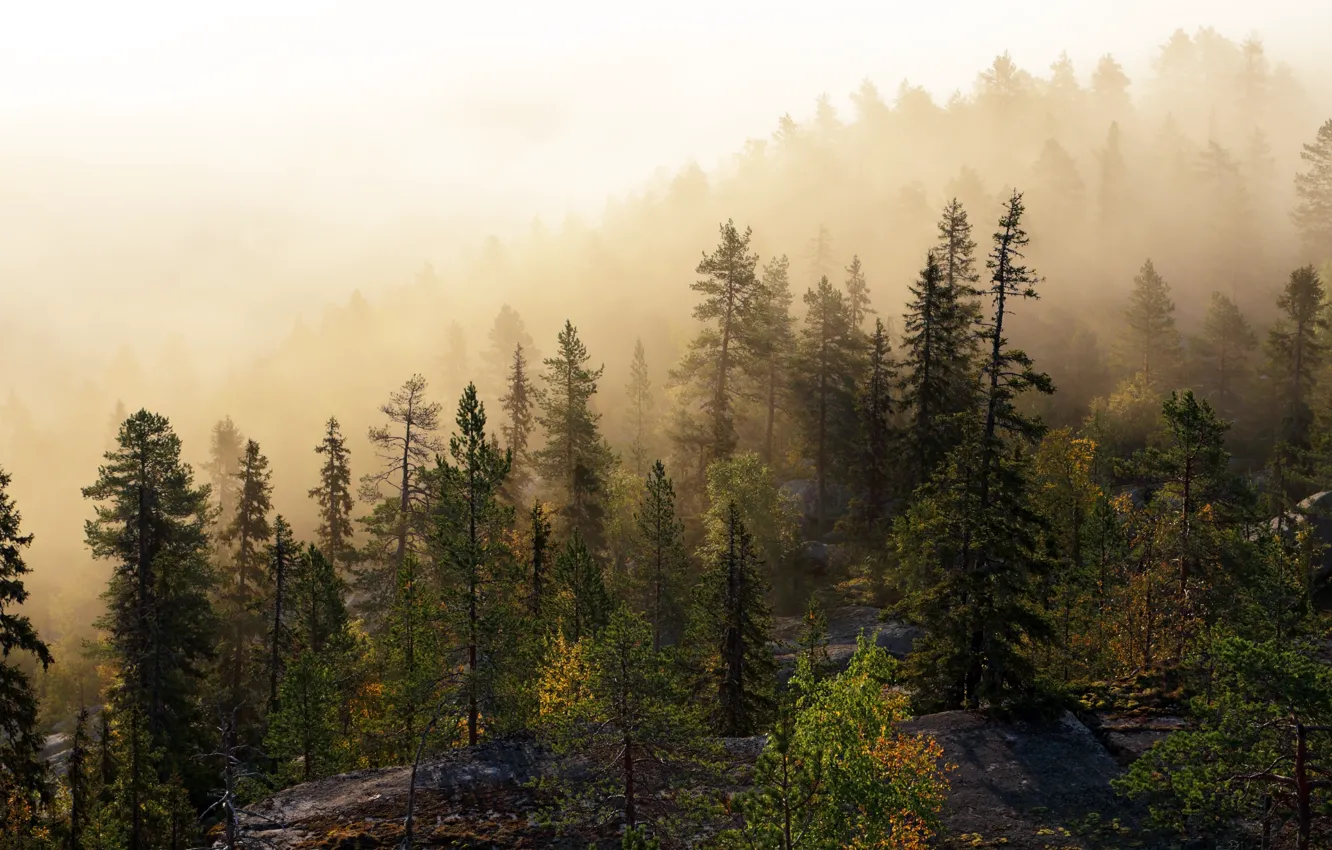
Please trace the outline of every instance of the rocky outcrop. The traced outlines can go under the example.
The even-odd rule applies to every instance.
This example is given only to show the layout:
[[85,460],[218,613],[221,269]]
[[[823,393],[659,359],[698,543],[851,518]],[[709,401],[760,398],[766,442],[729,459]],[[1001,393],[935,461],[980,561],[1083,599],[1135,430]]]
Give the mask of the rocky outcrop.
[[[877,644],[896,657],[904,658],[922,632],[916,627],[880,619],[880,609],[868,606],[846,606],[828,611],[828,656],[835,669],[840,670],[845,668],[856,647],[858,636],[863,633],[868,637],[877,633]],[[775,617],[773,632],[775,654],[784,679],[794,667],[798,642],[804,628],[803,616]]]

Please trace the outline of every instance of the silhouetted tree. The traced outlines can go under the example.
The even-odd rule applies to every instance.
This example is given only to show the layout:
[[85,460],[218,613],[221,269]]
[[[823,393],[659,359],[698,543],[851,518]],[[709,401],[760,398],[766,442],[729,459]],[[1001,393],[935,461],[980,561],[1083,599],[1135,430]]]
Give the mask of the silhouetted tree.
[[315,450],[323,459],[320,471],[320,483],[307,494],[319,506],[319,523],[316,530],[316,540],[333,564],[344,569],[350,568],[356,558],[353,541],[351,477],[348,450],[337,419],[331,416],[325,425],[325,435]]
[[671,479],[667,477],[664,465],[658,459],[647,476],[642,502],[636,515],[635,572],[638,608],[644,612],[652,628],[653,648],[661,649],[663,634],[674,636],[679,634],[683,624],[684,605],[687,595],[685,583],[688,560],[683,538],[683,526],[676,514],[675,495]]
[[529,374],[527,361],[522,344],[518,342],[513,349],[506,381],[506,391],[499,401],[505,417],[501,427],[506,447],[511,452],[512,466],[505,488],[512,494],[511,500],[516,504],[526,493],[532,481],[532,459],[529,447],[535,422],[535,411],[539,400]]
[[1304,144],[1300,156],[1307,164],[1307,171],[1295,176],[1295,188],[1299,201],[1293,215],[1294,221],[1300,233],[1309,259],[1316,261],[1332,260],[1332,118],[1321,125],[1312,144]]
[[851,263],[845,270],[847,274],[845,286],[847,307],[852,328],[858,331],[862,329],[864,321],[876,312],[870,305],[869,289],[861,262],[858,255],[853,255]]
[[630,380],[626,388],[629,408],[629,417],[631,436],[630,454],[633,460],[635,473],[642,475],[649,458],[653,425],[651,419],[654,402],[649,371],[642,342],[640,337],[635,343],[633,358],[630,365]]

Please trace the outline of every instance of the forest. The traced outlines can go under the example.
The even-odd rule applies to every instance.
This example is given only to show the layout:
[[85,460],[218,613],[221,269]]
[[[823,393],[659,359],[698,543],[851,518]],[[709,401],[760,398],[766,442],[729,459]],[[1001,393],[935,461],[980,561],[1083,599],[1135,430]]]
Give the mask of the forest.
[[[805,121],[787,117],[713,174],[695,166],[610,205],[597,226],[572,219],[507,243],[495,238],[447,269],[425,264],[415,280],[375,303],[358,295],[205,378],[178,337],[155,362],[126,346],[97,374],[57,374],[0,411],[0,849],[177,850],[202,846],[261,847],[249,807],[283,789],[353,771],[412,766],[461,750],[504,741],[532,741],[556,765],[535,784],[540,834],[581,847],[888,848],[942,846],[952,766],[938,742],[903,728],[910,718],[959,710],[998,720],[1047,723],[1112,703],[1168,702],[1183,724],[1130,763],[1114,787],[1139,816],[1110,840],[1194,846],[1320,847],[1332,844],[1332,649],[1328,648],[1332,464],[1332,105],[1251,40],[1237,42],[1205,28],[1161,44],[1151,78],[1134,83],[1109,54],[1081,81],[1067,56],[1037,76],[1002,54],[945,103],[905,81],[888,99],[867,79],[846,118],[824,97]],[[901,659],[866,629],[849,660],[829,657],[828,615],[853,604],[920,634]],[[764,735],[746,790],[725,792],[729,745]],[[437,844],[410,804],[390,819],[398,847]],[[779,646],[777,621],[800,624],[793,647]],[[55,735],[68,741],[57,761],[42,755]]]

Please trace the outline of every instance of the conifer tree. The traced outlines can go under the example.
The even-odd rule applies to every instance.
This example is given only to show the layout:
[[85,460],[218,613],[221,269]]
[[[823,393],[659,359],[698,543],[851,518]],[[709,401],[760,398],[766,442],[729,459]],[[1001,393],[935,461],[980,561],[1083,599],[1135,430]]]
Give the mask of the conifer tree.
[[688,563],[683,538],[683,524],[677,519],[673,485],[659,459],[648,474],[641,506],[635,517],[637,526],[636,559],[638,606],[652,626],[653,650],[661,650],[663,636],[678,636],[683,624],[683,604],[686,597],[685,576]]
[[511,500],[515,505],[527,493],[532,480],[532,459],[529,447],[535,422],[535,412],[538,401],[537,391],[530,380],[524,346],[520,343],[514,347],[506,382],[507,391],[500,399],[501,408],[505,414],[501,429],[506,447],[512,456],[512,467],[505,487],[511,494]]
[[706,588],[704,607],[698,614],[712,625],[716,655],[715,677],[717,700],[715,723],[717,732],[724,736],[747,736],[764,729],[775,705],[773,697],[775,662],[771,649],[771,612],[766,600],[767,588],[753,541],[736,504],[732,501],[728,506],[724,541],[719,550],[713,553],[714,563]]
[[908,420],[904,437],[908,465],[908,484],[913,488],[923,482],[940,464],[946,455],[961,442],[959,417],[973,408],[976,400],[974,369],[972,360],[975,344],[971,333],[966,306],[957,298],[961,290],[947,285],[936,252],[930,251],[917,283],[909,289],[912,296],[904,316],[902,402]]
[[790,382],[790,373],[795,351],[794,319],[791,314],[792,297],[789,280],[789,260],[783,255],[765,264],[753,308],[755,318],[751,344],[753,377],[759,386],[759,395],[765,414],[763,459],[765,464],[772,466],[776,455],[777,419],[786,404]]
[[[220,537],[233,522],[240,493],[240,485],[241,459],[244,453],[246,441],[231,418],[227,416],[215,423],[211,431],[210,458],[205,470],[209,476],[213,498],[217,507],[215,531]],[[113,436],[127,417],[121,406],[114,424]]]
[[1323,338],[1330,326],[1325,311],[1326,295],[1322,280],[1311,265],[1292,271],[1286,287],[1276,301],[1282,316],[1271,330],[1267,341],[1268,373],[1280,417],[1273,460],[1278,495],[1287,501],[1298,501],[1298,492],[1307,488],[1310,469],[1308,453],[1312,446],[1311,431],[1313,423],[1310,396],[1326,350]]
[[222,595],[229,632],[223,667],[223,679],[229,694],[228,710],[238,713],[240,719],[232,731],[245,731],[255,720],[255,703],[263,692],[259,690],[254,701],[247,699],[247,692],[255,684],[249,657],[265,628],[257,606],[266,587],[266,545],[273,535],[268,516],[271,509],[271,486],[267,460],[256,441],[249,440],[239,461],[237,501],[232,523],[223,530],[222,540],[234,547],[231,560],[233,575],[228,577],[229,585]]
[[467,353],[466,334],[462,325],[456,321],[449,323],[447,334],[447,350],[442,359],[442,373],[445,393],[460,391],[470,372]]
[[812,237],[807,244],[806,251],[806,261],[808,265],[810,279],[816,279],[830,274],[834,271],[833,248],[833,240],[829,229],[824,225],[820,223],[816,236]]
[[858,255],[853,255],[851,263],[846,269],[847,277],[845,285],[847,308],[851,325],[854,330],[860,331],[865,320],[876,312],[870,305],[869,290],[862,265]]
[[533,617],[538,623],[542,622],[543,611],[546,607],[546,599],[550,591],[550,581],[547,575],[550,549],[551,526],[544,508],[539,500],[534,500],[530,513],[531,539],[529,586],[529,608]]
[[14,794],[29,797],[41,789],[43,769],[39,758],[42,742],[37,725],[38,703],[27,674],[16,661],[20,654],[34,656],[44,670],[53,662],[52,655],[27,616],[17,613],[16,608],[28,599],[24,578],[30,571],[22,557],[22,550],[31,544],[33,536],[21,534],[21,516],[8,490],[11,480],[9,473],[0,468],[0,794]]
[[417,555],[409,551],[396,574],[396,586],[386,618],[386,625],[380,648],[384,664],[383,683],[384,706],[382,716],[373,719],[387,726],[385,737],[389,745],[388,757],[399,763],[410,760],[440,693],[439,661],[442,656],[441,636],[437,629],[437,597],[424,578]]
[[513,597],[518,581],[512,570],[505,539],[513,511],[496,498],[510,469],[511,453],[501,452],[485,436],[485,407],[477,398],[475,386],[469,383],[460,399],[456,418],[457,432],[450,440],[448,462],[441,458],[438,479],[441,483],[434,542],[439,552],[447,605],[454,623],[452,631],[462,639],[466,655],[465,697],[468,745],[477,744],[485,684],[481,681],[482,669],[494,671],[504,650],[506,634],[500,622],[506,612],[498,608]]
[[814,449],[817,487],[817,527],[819,534],[827,531],[827,485],[829,477],[842,468],[845,458],[841,447],[852,444],[857,428],[855,418],[855,389],[862,363],[861,339],[851,322],[845,298],[825,277],[820,280],[818,287],[807,291],[803,299],[808,309],[798,344],[796,375],[797,395],[802,401],[799,412],[806,439]]
[[817,593],[812,593],[803,616],[801,633],[798,642],[798,664],[803,664],[811,683],[823,678],[831,669],[831,661],[828,650],[828,622]]
[[279,683],[291,646],[289,621],[292,617],[290,593],[290,582],[301,554],[299,543],[295,541],[290,527],[282,516],[278,514],[274,527],[273,543],[268,550],[269,579],[272,589],[266,641],[268,652],[267,672],[268,676],[268,692],[267,707],[270,714],[278,709]]
[[316,530],[316,541],[334,565],[345,570],[350,568],[356,558],[353,541],[351,477],[348,450],[337,419],[331,416],[326,424],[324,437],[314,450],[323,457],[320,473],[320,483],[307,494],[319,506],[319,524]]
[[191,755],[198,752],[198,694],[214,644],[216,625],[208,597],[215,580],[207,558],[208,486],[194,487],[192,468],[180,461],[180,442],[166,418],[141,409],[122,424],[116,449],[108,453],[96,483],[82,490],[84,497],[96,503],[95,518],[86,524],[86,540],[95,558],[111,561],[114,569],[105,595],[108,611],[97,623],[105,632],[121,676],[111,698],[128,750],[117,777],[127,802],[131,850],[146,850],[145,827],[138,808],[158,782],[151,753],[159,752],[183,773],[190,771]]
[[1221,293],[1213,293],[1201,334],[1192,342],[1191,349],[1197,363],[1199,388],[1214,400],[1217,410],[1232,419],[1241,407],[1240,399],[1244,396],[1252,370],[1252,356],[1258,345],[1257,337],[1242,313],[1233,301]]
[[554,577],[558,595],[557,601],[563,633],[566,640],[574,643],[597,632],[605,623],[611,608],[610,598],[606,590],[602,568],[585,544],[576,528],[555,561]]
[[1021,262],[1028,239],[1021,222],[1024,210],[1021,195],[1014,191],[1001,218],[988,263],[993,316],[984,328],[989,352],[981,374],[986,397],[978,419],[970,424],[967,440],[950,454],[947,465],[919,492],[907,514],[898,520],[895,537],[906,571],[920,582],[910,605],[927,632],[909,661],[923,702],[951,707],[977,707],[984,703],[1003,704],[1028,690],[1034,674],[1028,650],[1048,640],[1050,629],[1037,604],[1038,580],[1049,567],[1036,535],[1040,520],[1031,506],[1027,455],[1020,447],[1041,434],[1041,424],[1020,412],[1015,403],[1025,390],[1053,391],[1048,376],[1035,371],[1028,356],[1009,346],[1004,329],[1015,299],[1036,298],[1037,276]]
[[1176,375],[1181,357],[1180,335],[1174,319],[1175,303],[1170,299],[1170,286],[1156,271],[1152,262],[1148,258],[1135,278],[1129,306],[1125,312],[1125,325],[1121,336],[1119,356],[1123,365],[1131,371],[1142,375],[1146,385],[1156,387],[1167,385]]
[[636,342],[630,368],[630,380],[626,390],[629,407],[629,420],[631,436],[630,455],[633,460],[635,474],[642,475],[651,450],[652,423],[651,418],[654,401],[650,376],[643,346],[640,337]]
[[1294,221],[1301,235],[1308,258],[1315,262],[1325,262],[1332,258],[1332,118],[1321,125],[1312,144],[1304,144],[1300,156],[1308,165],[1307,172],[1295,176],[1295,187],[1299,202],[1293,215]]
[[488,346],[482,357],[486,367],[486,383],[490,386],[512,386],[507,379],[515,350],[519,348],[529,352],[533,351],[533,340],[517,310],[508,304],[503,304],[500,309],[488,333]]
[[279,770],[284,779],[306,782],[332,774],[341,766],[336,747],[339,730],[339,691],[333,666],[328,658],[316,652],[306,650],[299,653],[285,672],[278,693],[275,710],[270,714],[268,732],[265,740],[267,753],[281,765]]
[[90,794],[90,754],[89,713],[86,707],[81,707],[76,717],[68,758],[66,762],[65,783],[68,792],[69,808],[67,818],[65,846],[70,850],[83,850],[83,832],[90,818],[93,801]]
[[735,448],[737,438],[734,420],[734,401],[741,389],[738,377],[755,322],[755,301],[761,288],[756,272],[758,257],[749,251],[751,231],[747,228],[742,234],[729,219],[720,229],[720,243],[711,255],[704,255],[695,272],[701,277],[690,287],[704,298],[694,309],[692,316],[707,325],[693,341],[674,377],[681,383],[692,384],[701,397],[701,405],[708,424],[707,460],[727,457]]
[[420,374],[412,376],[380,409],[390,424],[369,428],[369,438],[384,466],[380,472],[365,475],[361,481],[361,500],[375,506],[375,513],[365,521],[380,536],[387,564],[372,565],[359,576],[358,585],[372,596],[372,606],[381,610],[395,583],[390,577],[399,573],[411,543],[418,532],[428,495],[423,473],[442,447],[434,434],[439,424],[440,404],[426,401],[427,382]]
[[346,583],[339,575],[335,567],[315,545],[308,545],[293,564],[289,587],[289,621],[294,643],[302,650],[322,655],[339,652],[347,648],[349,619],[345,601]]
[[895,363],[883,321],[876,318],[874,332],[871,338],[868,367],[858,390],[856,402],[859,419],[858,450],[854,459],[855,477],[861,487],[853,507],[852,520],[867,537],[873,535],[882,519],[886,517],[893,486],[901,478],[898,469],[898,437],[894,420],[896,412],[892,393],[899,380]]
[[546,433],[546,445],[535,454],[536,467],[544,480],[557,492],[562,503],[557,510],[568,529],[577,529],[585,540],[596,548],[600,545],[604,515],[601,494],[611,456],[598,428],[600,416],[589,406],[604,368],[588,369],[589,355],[574,326],[567,321],[558,336],[558,353],[545,361],[547,370],[543,377],[546,387],[541,399],[541,411],[537,418]]

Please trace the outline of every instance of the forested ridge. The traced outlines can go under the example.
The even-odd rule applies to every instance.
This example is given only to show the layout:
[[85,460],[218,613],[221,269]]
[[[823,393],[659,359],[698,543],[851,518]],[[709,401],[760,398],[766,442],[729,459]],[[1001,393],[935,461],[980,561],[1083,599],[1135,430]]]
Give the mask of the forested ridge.
[[[950,770],[937,743],[900,728],[910,716],[960,709],[1037,722],[1112,705],[1166,702],[1187,722],[1131,764],[1115,789],[1140,808],[1133,840],[1249,840],[1306,848],[1332,838],[1332,683],[1324,602],[1332,567],[1319,494],[1331,488],[1332,117],[1255,39],[1237,43],[1206,29],[1167,40],[1150,79],[1132,83],[1110,55],[1081,79],[1066,58],[1036,76],[1002,55],[978,75],[974,92],[940,102],[906,82],[889,99],[867,80],[843,117],[823,98],[808,121],[788,117],[713,175],[696,168],[610,206],[597,228],[572,220],[435,270],[377,304],[358,297],[243,359],[221,382],[199,379],[186,355],[147,369],[125,349],[99,381],[57,381],[32,404],[11,393],[0,425],[0,848],[178,848],[247,842],[246,806],[285,787],[358,769],[423,763],[448,751],[503,740],[535,741],[558,765],[535,786],[548,836],[611,827],[626,847],[920,847],[940,836]],[[921,634],[900,661],[867,634],[843,668],[827,658],[827,611],[856,603]],[[725,794],[726,740],[767,736],[745,791]],[[791,670],[778,665],[774,618],[802,620]],[[43,480],[35,530],[23,523],[23,478]],[[39,757],[51,730],[71,736],[59,764]],[[408,810],[394,841],[429,844]]]

